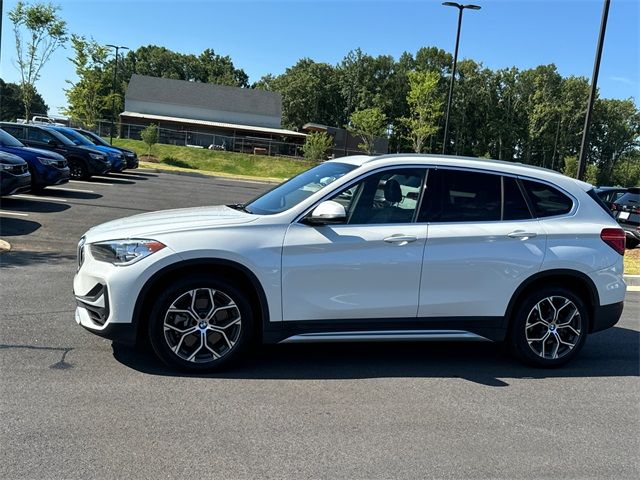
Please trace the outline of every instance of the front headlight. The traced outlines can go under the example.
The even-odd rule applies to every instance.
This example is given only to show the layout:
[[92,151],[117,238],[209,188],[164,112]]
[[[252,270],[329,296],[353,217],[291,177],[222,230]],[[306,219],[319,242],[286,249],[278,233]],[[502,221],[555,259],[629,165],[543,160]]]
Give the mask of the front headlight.
[[94,259],[112,264],[118,266],[130,265],[166,247],[159,241],[144,239],[132,239],[130,240],[117,240],[94,243],[89,245],[91,254]]
[[93,153],[89,153],[89,155],[92,159],[104,161],[106,160],[106,157],[104,155],[100,154]]
[[37,157],[37,159],[41,164],[46,165],[54,165],[58,162],[56,159],[44,157]]

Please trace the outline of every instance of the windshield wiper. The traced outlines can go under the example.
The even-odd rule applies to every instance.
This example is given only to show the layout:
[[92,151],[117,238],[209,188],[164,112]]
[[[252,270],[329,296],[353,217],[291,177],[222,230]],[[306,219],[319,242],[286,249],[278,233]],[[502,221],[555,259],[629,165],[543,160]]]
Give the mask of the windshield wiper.
[[239,204],[233,204],[227,205],[227,206],[236,210],[242,211],[250,214],[254,212],[252,212],[248,209],[246,208],[245,204],[241,203],[237,203]]

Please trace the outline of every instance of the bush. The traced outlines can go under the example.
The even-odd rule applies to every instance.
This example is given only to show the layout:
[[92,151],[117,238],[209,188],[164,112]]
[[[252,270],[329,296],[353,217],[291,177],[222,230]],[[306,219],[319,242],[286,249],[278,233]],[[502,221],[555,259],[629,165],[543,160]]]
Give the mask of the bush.
[[315,132],[308,135],[302,148],[305,158],[309,160],[316,161],[327,160],[329,150],[333,147],[333,138],[325,132]]
[[148,154],[150,157],[152,146],[158,142],[158,129],[155,124],[151,124],[145,128],[140,134],[142,139],[148,146]]
[[178,167],[192,169],[198,169],[198,167],[192,165],[185,161],[176,158],[171,156],[167,156],[162,159],[161,162],[162,163],[173,166]]

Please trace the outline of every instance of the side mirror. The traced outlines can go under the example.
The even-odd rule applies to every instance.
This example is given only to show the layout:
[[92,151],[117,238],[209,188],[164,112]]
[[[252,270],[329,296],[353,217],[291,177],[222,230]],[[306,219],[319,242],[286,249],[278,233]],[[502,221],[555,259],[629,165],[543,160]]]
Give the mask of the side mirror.
[[306,223],[313,225],[338,224],[344,223],[347,217],[345,209],[343,205],[334,201],[324,201],[317,206],[306,219]]

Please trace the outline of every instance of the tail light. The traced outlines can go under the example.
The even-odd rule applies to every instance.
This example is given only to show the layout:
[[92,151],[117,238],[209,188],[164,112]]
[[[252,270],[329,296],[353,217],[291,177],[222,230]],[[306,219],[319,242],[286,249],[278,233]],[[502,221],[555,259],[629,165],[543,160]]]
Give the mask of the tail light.
[[624,230],[617,228],[606,228],[601,231],[600,237],[603,241],[621,255],[624,255],[625,251],[625,234]]

